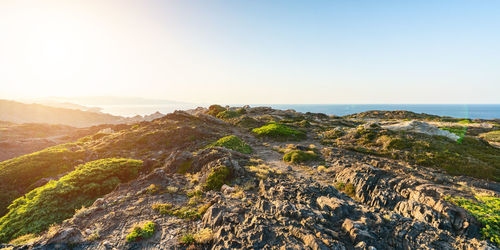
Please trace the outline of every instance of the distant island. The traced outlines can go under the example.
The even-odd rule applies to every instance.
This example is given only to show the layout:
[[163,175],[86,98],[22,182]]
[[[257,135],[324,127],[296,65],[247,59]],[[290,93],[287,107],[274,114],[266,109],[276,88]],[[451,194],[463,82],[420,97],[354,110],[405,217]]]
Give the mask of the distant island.
[[[96,110],[90,110],[87,108],[79,105],[69,104],[65,104],[63,105],[70,108],[53,107],[56,105],[54,104],[49,105],[35,104],[30,104],[7,100],[0,100],[0,120],[15,123],[41,123],[65,125],[76,127],[86,127],[103,124],[109,124],[132,123],[142,121],[152,120],[160,117],[164,115],[158,112],[153,114],[142,116],[138,115],[133,117],[123,117],[99,112]],[[79,110],[83,107],[88,110]]]

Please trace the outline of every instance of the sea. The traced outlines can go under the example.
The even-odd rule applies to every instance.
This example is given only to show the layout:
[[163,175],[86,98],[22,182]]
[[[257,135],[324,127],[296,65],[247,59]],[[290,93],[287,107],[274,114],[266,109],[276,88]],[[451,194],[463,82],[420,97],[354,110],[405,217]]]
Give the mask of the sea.
[[[500,119],[500,104],[257,104],[250,107],[266,106],[278,109],[293,109],[299,112],[306,112],[321,113],[340,116],[372,110],[383,110],[387,111],[402,110],[412,111],[418,113],[422,113],[460,118],[481,119]],[[208,107],[208,104],[169,104],[165,105],[103,105],[99,106],[102,112],[111,114],[124,116],[145,115],[153,113],[157,111],[165,114],[170,113],[176,110],[184,110],[199,107]],[[232,104],[229,106],[242,106],[244,105]]]

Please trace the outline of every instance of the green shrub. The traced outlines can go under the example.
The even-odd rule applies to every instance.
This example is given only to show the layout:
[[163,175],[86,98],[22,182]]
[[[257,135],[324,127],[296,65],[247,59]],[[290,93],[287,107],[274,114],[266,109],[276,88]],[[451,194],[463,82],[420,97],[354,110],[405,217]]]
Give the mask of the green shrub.
[[236,111],[230,110],[224,110],[216,115],[217,118],[222,119],[228,119],[232,118],[239,117],[241,114]]
[[179,242],[182,244],[186,245],[190,245],[195,243],[195,239],[193,234],[191,233],[187,233],[185,234],[180,238]]
[[458,121],[458,123],[463,124],[469,124],[473,122],[469,119],[465,119],[463,120]]
[[213,171],[208,175],[205,183],[203,187],[205,191],[212,190],[220,190],[220,189],[224,183],[225,184],[228,179],[230,178],[231,172],[229,168],[225,166],[220,166],[211,170]]
[[138,176],[139,169],[142,165],[142,161],[127,159],[116,159],[112,158],[94,161],[83,165],[77,166],[75,170],[56,181],[51,181],[47,184],[31,191],[23,197],[17,199],[8,207],[9,211],[6,215],[0,218],[0,242],[7,242],[12,239],[25,234],[34,233],[38,233],[46,229],[51,225],[55,223],[60,223],[74,214],[76,209],[90,205],[98,198],[112,191],[118,184],[132,180]]
[[177,173],[181,174],[185,174],[186,173],[191,169],[192,163],[192,159],[188,159],[190,160],[187,160],[179,165],[178,170],[177,168]]
[[32,185],[42,178],[52,177],[72,170],[78,160],[85,160],[86,152],[71,148],[71,144],[64,144],[45,149],[34,153],[17,157],[6,161],[0,162],[0,191],[0,216],[7,212],[7,206],[15,199],[23,195],[25,192],[33,189]]
[[346,183],[340,182],[338,182],[334,185],[336,189],[343,192],[349,196],[351,197],[355,197],[355,186],[351,183],[350,182]]
[[287,153],[283,156],[283,161],[293,163],[301,163],[316,160],[320,157],[317,154],[312,151],[293,150]]
[[233,150],[243,153],[248,154],[252,153],[252,148],[247,144],[235,135],[230,135],[232,136],[227,136],[222,138],[215,142],[207,146],[208,147],[216,147],[214,146],[222,147]]
[[212,105],[210,106],[209,106],[207,114],[214,116],[218,116],[216,115],[226,110],[227,109],[219,105]]
[[149,238],[153,236],[155,232],[156,223],[150,221],[145,223],[143,227],[136,225],[132,230],[126,237],[127,242],[134,242]]
[[253,129],[252,132],[258,135],[263,136],[269,137],[280,140],[291,139],[299,140],[304,139],[305,139],[306,135],[304,132],[293,129],[285,125],[277,123],[273,121],[272,121],[261,127]]
[[465,209],[477,219],[484,226],[481,230],[484,239],[487,239],[494,243],[500,248],[500,198],[496,197],[476,197],[477,201],[470,200],[462,197],[446,197],[446,199]]
[[440,127],[440,129],[445,130],[452,133],[453,133],[460,137],[459,138],[457,141],[459,143],[461,143],[466,134],[467,130],[467,127]]
[[257,127],[261,125],[260,121],[257,120],[246,115],[242,115],[244,116],[239,117],[237,121],[234,122],[235,125],[248,129]]
[[196,206],[185,206],[177,208],[174,207],[173,204],[169,203],[162,203],[158,204],[153,204],[152,209],[159,213],[163,215],[168,215],[177,217],[182,219],[191,220],[195,220],[200,219],[205,212],[207,208],[207,204],[203,204]]

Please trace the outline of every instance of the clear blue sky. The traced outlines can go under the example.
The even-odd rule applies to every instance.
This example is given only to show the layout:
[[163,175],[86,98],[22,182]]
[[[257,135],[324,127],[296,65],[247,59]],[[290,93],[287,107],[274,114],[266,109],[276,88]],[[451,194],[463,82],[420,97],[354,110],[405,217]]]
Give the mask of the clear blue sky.
[[[20,81],[18,85],[24,86],[40,78],[52,92],[37,91],[38,94],[71,95],[102,95],[109,94],[173,99],[178,101],[220,103],[500,103],[500,1],[138,1],[118,1],[101,4],[97,1],[81,1],[86,8],[57,5],[62,10],[76,15],[63,16],[56,20],[56,24],[76,16],[89,24],[73,26],[88,32],[89,41],[65,51],[98,51],[93,58],[92,53],[83,53],[79,62],[87,60],[103,64],[101,68],[87,62],[88,70],[78,71],[65,77],[44,73],[43,77],[34,76]],[[56,74],[62,68],[72,73],[79,64],[61,56],[62,66],[54,62],[53,68],[42,71]],[[2,85],[2,96],[23,97],[23,88],[9,90]],[[100,36],[91,28],[102,29],[102,33],[116,32],[113,37],[124,38],[118,42],[104,35]],[[16,83],[14,75],[4,81]],[[60,36],[60,29],[56,27],[53,32]],[[73,87],[64,86],[68,82],[75,82]],[[103,53],[105,57],[104,63],[100,58]],[[26,6],[17,6],[18,11]]]

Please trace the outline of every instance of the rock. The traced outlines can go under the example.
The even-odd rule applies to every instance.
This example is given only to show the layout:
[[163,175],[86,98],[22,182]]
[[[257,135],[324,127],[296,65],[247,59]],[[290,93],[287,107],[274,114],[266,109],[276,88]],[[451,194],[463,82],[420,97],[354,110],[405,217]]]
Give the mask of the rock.
[[228,194],[235,192],[235,188],[233,187],[227,186],[229,185],[224,184],[221,188],[221,192],[222,192],[227,195]]
[[396,124],[383,126],[383,128],[391,130],[402,131],[413,132],[418,133],[422,133],[430,135],[435,135],[444,136],[456,141],[460,138],[459,136],[455,134],[445,130],[442,130],[436,127],[425,122],[417,121],[405,121],[407,122],[403,122]]

